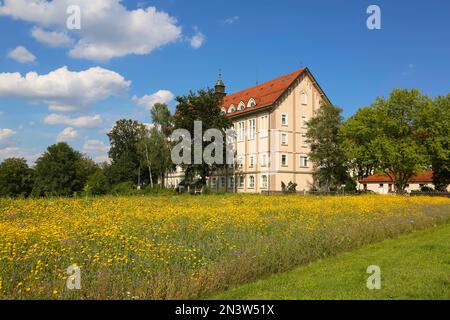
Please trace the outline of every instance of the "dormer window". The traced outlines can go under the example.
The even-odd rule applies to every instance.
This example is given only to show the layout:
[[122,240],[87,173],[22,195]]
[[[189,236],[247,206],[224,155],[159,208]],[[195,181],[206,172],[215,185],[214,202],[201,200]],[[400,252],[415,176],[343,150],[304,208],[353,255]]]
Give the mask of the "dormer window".
[[248,108],[256,106],[256,101],[252,98],[251,98],[248,103],[247,107],[250,107]]
[[245,103],[242,101],[241,101],[238,106],[238,110],[241,111],[239,110],[244,110],[245,108]]
[[222,107],[221,110],[222,114],[226,114],[226,109]]
[[236,111],[235,107],[233,104],[229,107],[228,112],[228,113],[232,113]]

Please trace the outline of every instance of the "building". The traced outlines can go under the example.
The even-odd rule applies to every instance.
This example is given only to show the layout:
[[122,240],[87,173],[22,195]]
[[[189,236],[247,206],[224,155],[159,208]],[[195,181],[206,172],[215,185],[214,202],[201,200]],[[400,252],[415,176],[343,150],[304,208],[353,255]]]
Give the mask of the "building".
[[[308,157],[310,150],[306,139],[307,123],[324,102],[331,103],[311,73],[307,68],[303,68],[269,81],[230,95],[226,94],[224,82],[220,79],[216,83],[215,90],[222,102],[222,110],[233,122],[236,135],[234,146],[236,157],[235,166],[226,172],[218,172],[209,178],[209,185],[212,190],[234,191],[246,193],[259,193],[267,191],[282,191],[282,183],[288,184],[290,182],[298,183],[297,191],[309,190],[313,184],[313,166]],[[168,185],[177,186],[183,179],[183,171],[179,169],[175,173],[170,175],[168,179]]]
[[[395,188],[390,178],[386,175],[376,174],[360,180],[358,184],[358,190],[371,191],[381,194],[386,194],[395,192]],[[426,187],[434,189],[433,181],[432,179],[433,175],[433,171],[426,171],[412,177],[406,187],[405,191],[409,192],[414,191],[421,191],[421,188]]]

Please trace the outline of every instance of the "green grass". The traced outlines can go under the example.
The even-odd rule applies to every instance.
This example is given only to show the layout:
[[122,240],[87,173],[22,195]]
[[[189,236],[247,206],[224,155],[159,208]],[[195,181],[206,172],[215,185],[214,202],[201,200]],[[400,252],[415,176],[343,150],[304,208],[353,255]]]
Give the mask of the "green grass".
[[[222,293],[207,298],[209,299],[264,300],[268,299],[283,300],[314,299],[450,299],[450,223],[441,226],[389,240],[331,258],[326,259],[301,267],[289,272],[272,276],[254,283],[236,287]],[[382,286],[381,290],[368,290],[366,286],[367,278],[371,275],[366,273],[368,265],[377,265],[381,267]]]

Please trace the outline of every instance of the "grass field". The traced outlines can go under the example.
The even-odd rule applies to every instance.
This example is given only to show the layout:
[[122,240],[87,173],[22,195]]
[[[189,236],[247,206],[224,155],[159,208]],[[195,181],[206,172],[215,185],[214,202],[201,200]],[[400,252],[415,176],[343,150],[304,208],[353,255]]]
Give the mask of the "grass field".
[[[108,197],[85,199],[30,199],[22,200],[0,199],[0,299],[193,299],[224,290],[234,285],[252,282],[272,274],[284,272],[305,264],[416,230],[427,228],[450,221],[450,199],[441,198],[386,196],[329,197],[234,195],[210,195],[212,196]],[[81,269],[81,290],[69,290],[66,286],[67,268],[76,264]],[[408,277],[408,270],[404,270],[401,277]]]
[[[270,299],[281,300],[322,299],[444,299],[450,299],[450,223],[445,225],[403,236],[376,244],[370,245],[360,249],[316,262],[279,275],[275,275],[251,284],[239,286],[222,293],[210,296],[209,299],[264,300]],[[369,265],[379,265],[381,272],[381,290],[368,290],[366,285],[367,279],[370,275],[366,273]]]

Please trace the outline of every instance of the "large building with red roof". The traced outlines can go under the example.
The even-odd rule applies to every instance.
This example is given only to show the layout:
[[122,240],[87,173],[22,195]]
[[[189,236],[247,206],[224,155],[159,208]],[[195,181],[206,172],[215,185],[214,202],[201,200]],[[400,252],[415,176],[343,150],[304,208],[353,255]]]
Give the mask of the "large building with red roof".
[[[236,191],[247,193],[259,193],[267,191],[282,191],[282,185],[291,182],[297,183],[297,190],[309,190],[314,182],[312,176],[313,166],[308,157],[310,149],[306,139],[307,128],[306,124],[315,114],[324,102],[329,104],[329,99],[307,67],[303,68],[274,79],[232,94],[226,94],[226,86],[222,80],[218,80],[215,87],[217,95],[222,99],[222,111],[233,121],[236,137],[234,144],[236,159],[236,164],[231,172],[217,173],[209,179],[209,185],[212,190]],[[176,174],[172,175],[168,181],[168,185],[177,186],[183,179],[183,174],[180,169]]]

